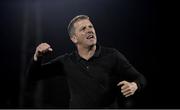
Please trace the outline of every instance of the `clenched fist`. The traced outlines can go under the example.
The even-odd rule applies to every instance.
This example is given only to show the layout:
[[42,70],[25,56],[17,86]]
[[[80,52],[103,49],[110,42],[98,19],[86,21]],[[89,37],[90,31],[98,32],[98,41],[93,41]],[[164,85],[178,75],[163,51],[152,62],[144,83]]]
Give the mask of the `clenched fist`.
[[[127,82],[127,81],[122,81],[118,83],[117,86],[121,86],[121,91],[124,96],[127,97],[133,95],[138,88],[137,84],[135,82]],[[122,85],[122,86],[121,86]]]
[[50,45],[46,43],[43,43],[39,44],[36,48],[36,50],[34,56],[34,61],[37,61],[38,57],[40,57],[44,55],[45,53],[53,51],[53,50],[50,46]]

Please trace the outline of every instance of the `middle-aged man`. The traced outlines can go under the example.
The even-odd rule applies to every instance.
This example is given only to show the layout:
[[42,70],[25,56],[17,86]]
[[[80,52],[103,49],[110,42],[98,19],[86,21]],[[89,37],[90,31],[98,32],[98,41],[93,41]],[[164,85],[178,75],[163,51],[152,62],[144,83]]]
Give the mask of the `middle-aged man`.
[[37,46],[33,59],[32,63],[30,66],[27,78],[27,83],[32,83],[37,81],[41,79],[52,77],[56,77],[60,75],[66,75],[70,91],[70,108],[113,108],[117,99],[117,95],[121,93],[124,97],[128,97],[132,95],[137,91],[138,92],[144,88],[146,80],[143,75],[138,72],[119,51],[115,49],[111,48],[104,47],[97,44],[97,38],[95,30],[91,22],[89,17],[85,15],[79,15],[74,17],[69,24],[68,29],[69,34],[71,41],[75,44],[76,48],[72,53],[62,55],[51,61],[45,64],[42,64],[42,60],[44,55],[49,52],[53,51],[50,45],[46,43],[42,43]]

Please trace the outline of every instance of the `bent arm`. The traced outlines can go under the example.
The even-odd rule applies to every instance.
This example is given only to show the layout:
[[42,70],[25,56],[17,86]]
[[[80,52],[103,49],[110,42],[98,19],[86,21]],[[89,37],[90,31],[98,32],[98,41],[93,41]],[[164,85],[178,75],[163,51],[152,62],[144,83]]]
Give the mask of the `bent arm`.
[[60,57],[59,57],[55,59],[50,61],[50,62],[43,64],[42,63],[42,58],[39,58],[36,62],[33,58],[31,61],[29,67],[27,71],[26,78],[28,82],[35,82],[35,81],[51,77],[57,75],[64,75],[63,68],[63,64],[61,60],[62,60],[62,56]]
[[115,54],[117,63],[116,66],[116,71],[119,75],[121,78],[119,79],[124,80],[131,82],[135,82],[136,83],[138,88],[136,89],[139,91],[140,91],[144,88],[146,84],[146,80],[143,74],[142,74],[133,67],[125,57],[126,56],[122,55],[119,51],[116,51]]

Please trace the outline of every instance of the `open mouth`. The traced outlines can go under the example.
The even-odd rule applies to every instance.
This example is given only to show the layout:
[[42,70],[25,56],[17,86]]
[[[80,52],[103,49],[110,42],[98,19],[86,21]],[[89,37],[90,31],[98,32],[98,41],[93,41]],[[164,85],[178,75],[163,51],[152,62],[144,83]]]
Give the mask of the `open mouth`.
[[87,39],[91,39],[94,38],[94,35],[88,35]]

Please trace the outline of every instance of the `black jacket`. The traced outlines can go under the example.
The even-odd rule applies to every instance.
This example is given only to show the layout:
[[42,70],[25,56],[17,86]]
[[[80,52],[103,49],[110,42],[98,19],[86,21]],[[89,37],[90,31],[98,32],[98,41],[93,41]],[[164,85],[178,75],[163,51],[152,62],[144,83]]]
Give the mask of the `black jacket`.
[[72,52],[71,54],[67,54],[60,56],[53,60],[45,64],[41,64],[41,62],[42,58],[37,61],[32,61],[27,77],[27,83],[31,84],[35,84],[38,80],[58,77],[59,76],[66,76],[70,92],[70,107],[73,108],[105,108],[110,106],[115,102],[118,95],[119,94],[121,94],[120,89],[117,85],[119,81],[125,80],[130,81],[134,81],[137,83],[138,87],[138,91],[142,90],[142,88],[144,88],[146,82],[144,76],[137,71],[120,52],[115,49],[111,48],[101,47],[99,45],[93,57],[87,61],[82,58],[78,55],[76,51]]

